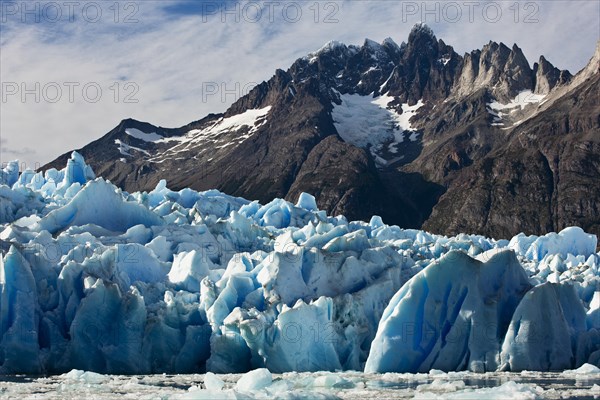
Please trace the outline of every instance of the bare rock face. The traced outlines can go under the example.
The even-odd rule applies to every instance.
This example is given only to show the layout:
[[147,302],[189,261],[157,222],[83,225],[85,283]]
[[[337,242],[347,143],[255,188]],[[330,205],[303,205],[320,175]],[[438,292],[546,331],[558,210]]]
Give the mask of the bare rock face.
[[[490,42],[479,50],[461,56],[423,24],[416,25],[401,45],[388,38],[380,44],[367,39],[360,47],[331,41],[318,51],[296,61],[287,71],[277,70],[274,76],[234,103],[224,114],[211,114],[180,128],[170,129],[127,119],[106,135],[78,150],[98,173],[126,190],[152,190],[159,180],[166,177],[170,188],[218,189],[230,194],[266,202],[278,196],[295,202],[302,191],[314,194],[320,208],[355,219],[369,219],[374,213],[382,216],[385,222],[447,234],[470,232],[507,238],[520,232],[541,234],[575,224],[600,235],[600,44],[588,67],[574,76],[555,67],[542,56],[532,68],[519,47]],[[342,138],[339,118],[353,118],[349,133],[382,136],[381,142],[360,147]],[[156,133],[164,139],[149,141],[131,133],[135,132]],[[65,154],[42,169],[63,165],[69,155]],[[333,111],[344,105],[349,108],[340,114]],[[349,99],[360,105],[343,103]]]
[[600,113],[598,99],[600,84],[599,74],[577,90],[559,100],[549,109],[537,115],[506,134],[506,143],[498,146],[457,176],[437,204],[424,227],[433,231],[443,231],[449,234],[473,230],[488,235],[498,237],[508,237],[518,230],[530,233],[559,231],[568,226],[576,225],[596,234],[600,232],[599,204],[600,176]]
[[544,56],[540,56],[539,63],[534,64],[535,80],[535,88],[534,93],[538,94],[547,95],[555,86],[567,83],[572,77],[570,73],[565,70],[561,71],[546,60]]

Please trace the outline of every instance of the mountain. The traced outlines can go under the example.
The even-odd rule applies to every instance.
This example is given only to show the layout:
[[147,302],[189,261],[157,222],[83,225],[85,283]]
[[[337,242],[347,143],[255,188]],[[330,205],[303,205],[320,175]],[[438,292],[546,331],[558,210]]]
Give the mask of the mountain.
[[[319,50],[295,61],[287,71],[277,70],[274,76],[234,103],[224,114],[212,114],[175,130],[127,119],[101,138],[78,150],[97,173],[128,191],[152,190],[162,178],[167,178],[170,188],[217,189],[232,195],[267,202],[277,197],[295,201],[302,191],[314,194],[320,207],[333,215],[343,214],[352,219],[367,219],[374,214],[381,215],[386,222],[450,235],[465,231],[496,237],[509,237],[517,233],[542,234],[576,224],[591,233],[600,234],[600,45],[588,66],[574,76],[553,66],[544,56],[532,68],[519,47],[490,42],[481,49],[461,56],[423,24],[414,26],[406,42],[398,45],[391,38],[378,43],[367,39],[361,47],[331,41]],[[62,168],[69,157],[69,151],[41,169]]]

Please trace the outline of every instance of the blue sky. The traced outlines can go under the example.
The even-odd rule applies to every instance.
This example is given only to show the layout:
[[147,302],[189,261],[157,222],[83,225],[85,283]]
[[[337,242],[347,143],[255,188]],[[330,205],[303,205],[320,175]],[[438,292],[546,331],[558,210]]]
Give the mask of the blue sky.
[[481,47],[491,40],[520,45],[532,65],[542,53],[555,65],[575,72],[584,67],[593,54],[600,34],[600,1],[497,1],[421,2],[380,0],[366,1],[207,1],[80,1],[74,6],[61,1],[12,1],[0,0],[0,79],[2,83],[0,110],[0,163],[19,158],[28,168],[44,164],[66,151],[80,147],[108,132],[122,119],[130,117],[173,128],[198,119],[210,112],[221,112],[254,85],[271,77],[276,68],[287,69],[295,59],[319,48],[330,39],[360,45],[367,37],[377,41],[390,37],[400,44],[416,22],[423,21],[432,27],[438,37],[462,53]]

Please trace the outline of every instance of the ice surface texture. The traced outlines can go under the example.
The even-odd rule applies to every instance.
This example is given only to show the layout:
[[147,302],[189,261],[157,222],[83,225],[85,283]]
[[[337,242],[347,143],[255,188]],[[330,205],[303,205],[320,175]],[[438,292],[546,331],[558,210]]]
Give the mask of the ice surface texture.
[[[368,222],[349,222],[342,216],[331,217],[318,210],[314,197],[303,193],[296,204],[277,199],[265,205],[215,192],[170,191],[163,180],[149,193],[127,193],[96,176],[80,155],[74,152],[65,169],[37,173],[28,170],[18,174],[18,164],[10,163],[0,173],[0,243],[3,254],[0,270],[0,373],[60,373],[74,369],[105,373],[129,374],[206,372],[229,373],[260,369],[248,382],[242,381],[240,389],[271,384],[268,372],[366,370],[370,372],[423,372],[431,369],[484,371],[557,370],[578,368],[585,363],[600,365],[600,257],[596,252],[597,238],[575,227],[540,237],[520,235],[505,241],[463,234],[451,238],[385,225],[378,216]],[[209,385],[216,388],[221,384],[214,378]]]

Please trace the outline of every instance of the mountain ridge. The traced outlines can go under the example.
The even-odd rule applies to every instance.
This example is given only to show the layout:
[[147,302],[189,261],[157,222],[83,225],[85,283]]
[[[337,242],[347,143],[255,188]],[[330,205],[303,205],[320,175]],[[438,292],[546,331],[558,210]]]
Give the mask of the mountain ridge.
[[[519,47],[491,41],[482,48],[461,56],[424,25],[417,25],[400,46],[389,38],[380,43],[366,39],[362,46],[330,42],[315,52],[296,60],[287,71],[278,68],[273,76],[236,101],[224,114],[212,114],[179,128],[171,129],[128,119],[101,138],[78,150],[96,171],[126,190],[150,190],[165,176],[171,188],[218,189],[226,193],[267,202],[279,196],[294,201],[301,191],[314,193],[320,207],[331,213],[345,214],[353,219],[367,219],[373,214],[380,214],[386,222],[412,228],[426,227],[439,233],[454,234],[460,229],[492,236],[509,236],[521,232],[541,234],[576,223],[599,235],[598,199],[600,170],[597,144],[600,131],[600,103],[597,99],[599,48],[587,67],[574,76],[553,66],[543,55],[532,67]],[[126,132],[132,129],[159,135],[164,138],[154,142]],[[43,170],[62,165],[69,153],[44,166]],[[501,172],[507,178],[490,185],[488,178]],[[558,180],[559,173],[571,177],[566,182]],[[530,181],[532,193],[520,187]],[[566,141],[555,138],[556,134],[569,135]],[[468,199],[467,187],[476,199]]]

